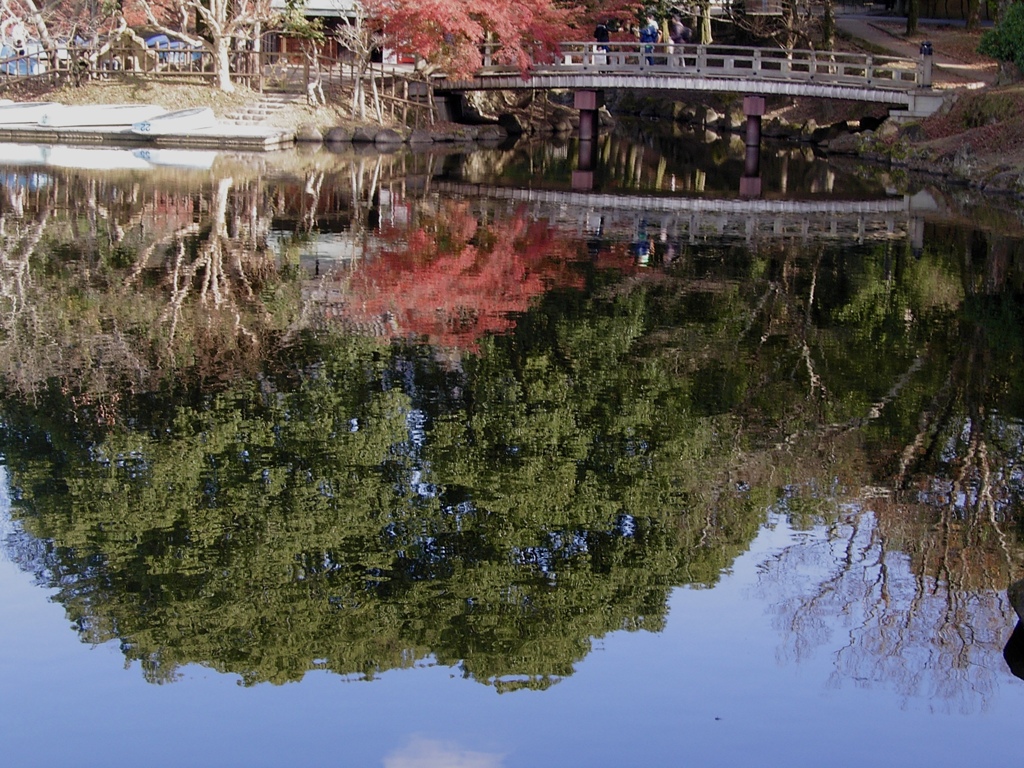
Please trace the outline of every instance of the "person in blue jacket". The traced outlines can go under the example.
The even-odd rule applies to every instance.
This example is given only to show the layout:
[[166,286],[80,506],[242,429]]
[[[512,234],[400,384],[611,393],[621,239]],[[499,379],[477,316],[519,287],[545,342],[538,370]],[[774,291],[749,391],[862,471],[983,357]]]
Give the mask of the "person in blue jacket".
[[646,56],[646,60],[649,65],[654,63],[653,50],[654,52],[654,45],[661,42],[661,32],[654,18],[648,17],[646,25],[640,29],[640,41],[644,44],[644,52]]

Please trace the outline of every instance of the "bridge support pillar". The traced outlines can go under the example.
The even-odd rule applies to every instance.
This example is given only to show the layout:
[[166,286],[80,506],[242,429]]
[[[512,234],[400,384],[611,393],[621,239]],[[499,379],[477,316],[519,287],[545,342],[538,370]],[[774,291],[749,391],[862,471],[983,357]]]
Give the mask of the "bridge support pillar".
[[603,103],[603,93],[595,90],[582,90],[574,92],[574,108],[578,109],[580,117],[579,134],[581,141],[596,140],[599,126],[598,111]]
[[456,121],[458,114],[457,98],[449,94],[445,94],[439,95],[435,94],[434,101],[434,107],[439,121],[446,122],[452,122]]

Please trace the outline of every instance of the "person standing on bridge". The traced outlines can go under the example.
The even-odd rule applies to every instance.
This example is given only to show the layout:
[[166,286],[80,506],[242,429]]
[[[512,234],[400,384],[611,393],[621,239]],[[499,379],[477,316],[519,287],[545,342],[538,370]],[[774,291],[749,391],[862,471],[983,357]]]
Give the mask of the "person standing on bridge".
[[661,32],[654,18],[648,17],[646,25],[640,29],[640,41],[644,44],[644,53],[646,56],[646,61],[648,65],[654,64],[653,52],[656,44],[661,42]]
[[609,49],[610,34],[609,25],[605,22],[598,22],[594,32],[594,38],[597,43],[597,52],[595,55],[595,63],[602,65],[607,63],[607,53]]
[[[679,10],[673,7],[668,27],[669,34],[672,44],[672,52],[679,54],[683,54],[682,46],[691,42],[692,38],[692,31],[682,22]],[[674,59],[674,63],[678,66],[684,65],[684,58],[680,55]]]

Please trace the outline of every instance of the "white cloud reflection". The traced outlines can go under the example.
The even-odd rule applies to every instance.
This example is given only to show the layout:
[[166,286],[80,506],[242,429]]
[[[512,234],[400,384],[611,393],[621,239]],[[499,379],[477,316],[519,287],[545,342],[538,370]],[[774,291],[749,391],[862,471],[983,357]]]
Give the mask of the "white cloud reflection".
[[461,748],[458,744],[420,737],[413,737],[407,745],[386,756],[383,761],[384,768],[500,768],[503,762],[504,755],[495,753],[479,752]]

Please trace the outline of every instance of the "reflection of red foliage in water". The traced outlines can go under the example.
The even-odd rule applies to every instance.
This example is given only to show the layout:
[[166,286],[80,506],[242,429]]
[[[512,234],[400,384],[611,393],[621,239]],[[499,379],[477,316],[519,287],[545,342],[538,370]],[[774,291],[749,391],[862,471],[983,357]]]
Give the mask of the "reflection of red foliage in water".
[[583,275],[571,268],[571,244],[542,222],[528,222],[520,216],[481,227],[465,204],[452,204],[430,227],[410,230],[384,230],[381,237],[396,244],[383,249],[376,259],[360,267],[350,280],[344,314],[358,325],[384,325],[391,337],[426,338],[432,343],[450,347],[472,347],[484,334],[508,332],[515,323],[514,315],[527,310],[531,299],[556,286],[582,287]]

